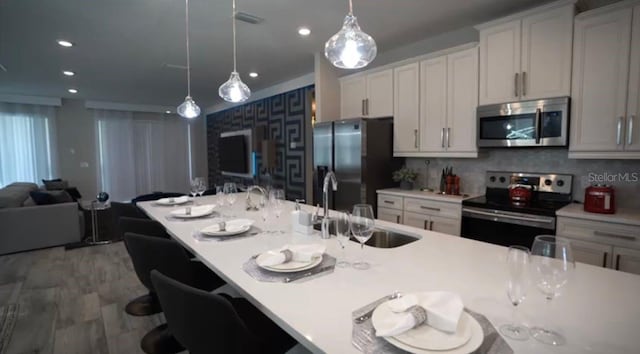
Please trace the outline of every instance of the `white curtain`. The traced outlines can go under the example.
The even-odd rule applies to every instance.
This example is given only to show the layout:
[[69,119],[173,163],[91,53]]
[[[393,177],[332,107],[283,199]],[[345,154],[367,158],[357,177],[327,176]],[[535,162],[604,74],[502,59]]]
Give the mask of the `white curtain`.
[[40,184],[42,179],[50,179],[56,176],[57,157],[56,159],[55,107],[35,105],[0,103],[0,187],[16,182],[32,182]]
[[159,116],[150,118],[148,114],[144,114],[144,118],[136,118],[136,113],[96,110],[95,115],[98,129],[99,183],[102,189],[111,195],[112,200],[128,200],[138,195],[159,191],[174,192],[187,192],[189,187],[190,167],[190,153],[189,126],[187,122],[174,117]]

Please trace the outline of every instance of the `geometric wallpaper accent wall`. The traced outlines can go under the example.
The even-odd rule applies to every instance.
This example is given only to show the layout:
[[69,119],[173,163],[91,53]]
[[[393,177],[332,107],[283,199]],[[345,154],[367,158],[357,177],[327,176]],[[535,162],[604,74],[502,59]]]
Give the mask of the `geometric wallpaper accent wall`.
[[[276,167],[273,172],[272,179],[273,186],[285,189],[287,199],[307,199],[305,193],[306,164],[305,153],[306,130],[307,124],[311,124],[311,99],[315,85],[311,85],[232,108],[207,115],[208,178],[210,187],[229,181],[247,185],[257,183],[253,180],[239,177],[222,176],[219,168],[218,141],[221,133],[245,129],[252,129],[258,126],[262,126],[266,128],[267,139],[276,140]],[[262,173],[260,153],[258,154],[258,171]]]

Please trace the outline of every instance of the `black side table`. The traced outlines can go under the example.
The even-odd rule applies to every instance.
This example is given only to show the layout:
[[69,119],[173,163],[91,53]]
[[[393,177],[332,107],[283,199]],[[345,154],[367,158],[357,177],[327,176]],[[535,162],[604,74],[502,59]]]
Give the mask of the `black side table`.
[[111,216],[110,203],[108,202],[100,202],[96,200],[79,203],[84,211],[85,220],[91,220],[90,224],[85,221],[85,235],[89,234],[91,235],[85,237],[84,242],[91,245],[107,244],[113,242],[111,238],[110,222],[112,218]]

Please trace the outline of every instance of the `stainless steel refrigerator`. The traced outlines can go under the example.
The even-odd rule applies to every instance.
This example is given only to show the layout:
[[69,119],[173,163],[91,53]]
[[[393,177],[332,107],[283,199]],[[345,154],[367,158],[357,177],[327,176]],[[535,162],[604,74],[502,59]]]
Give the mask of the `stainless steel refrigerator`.
[[324,177],[328,171],[333,170],[338,182],[338,191],[329,193],[329,209],[351,211],[353,205],[361,203],[371,204],[377,214],[377,189],[393,187],[392,174],[394,170],[398,169],[402,161],[393,157],[393,118],[379,118],[375,119],[357,118],[330,122],[316,123],[313,129],[314,193],[314,205],[323,205],[322,190]]

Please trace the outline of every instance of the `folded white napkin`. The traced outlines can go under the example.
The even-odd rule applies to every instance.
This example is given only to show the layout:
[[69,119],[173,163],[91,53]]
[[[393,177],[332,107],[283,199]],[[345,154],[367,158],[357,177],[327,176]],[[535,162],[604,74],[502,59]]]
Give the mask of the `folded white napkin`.
[[188,215],[195,216],[200,216],[207,215],[212,213],[214,209],[214,205],[203,205],[199,206],[195,206],[191,207],[191,213],[187,214],[187,208],[182,208],[171,211],[170,214],[175,215],[183,216]]
[[272,266],[282,264],[290,261],[303,262],[309,262],[315,258],[323,255],[327,247],[321,244],[308,244],[306,245],[286,245],[279,249],[267,251],[257,258],[257,261],[260,266]]
[[376,328],[376,336],[382,337],[399,335],[421,324],[420,316],[416,316],[414,311],[406,311],[417,305],[426,311],[427,317],[425,323],[432,327],[445,332],[455,333],[457,329],[459,320],[464,308],[463,302],[458,294],[442,291],[435,291],[416,295],[410,294],[387,302],[387,306],[394,312],[402,315],[390,317],[380,322],[379,328]]
[[189,197],[187,196],[179,196],[181,197],[166,198],[162,198],[157,200],[158,203],[167,204],[180,204],[189,201]]

